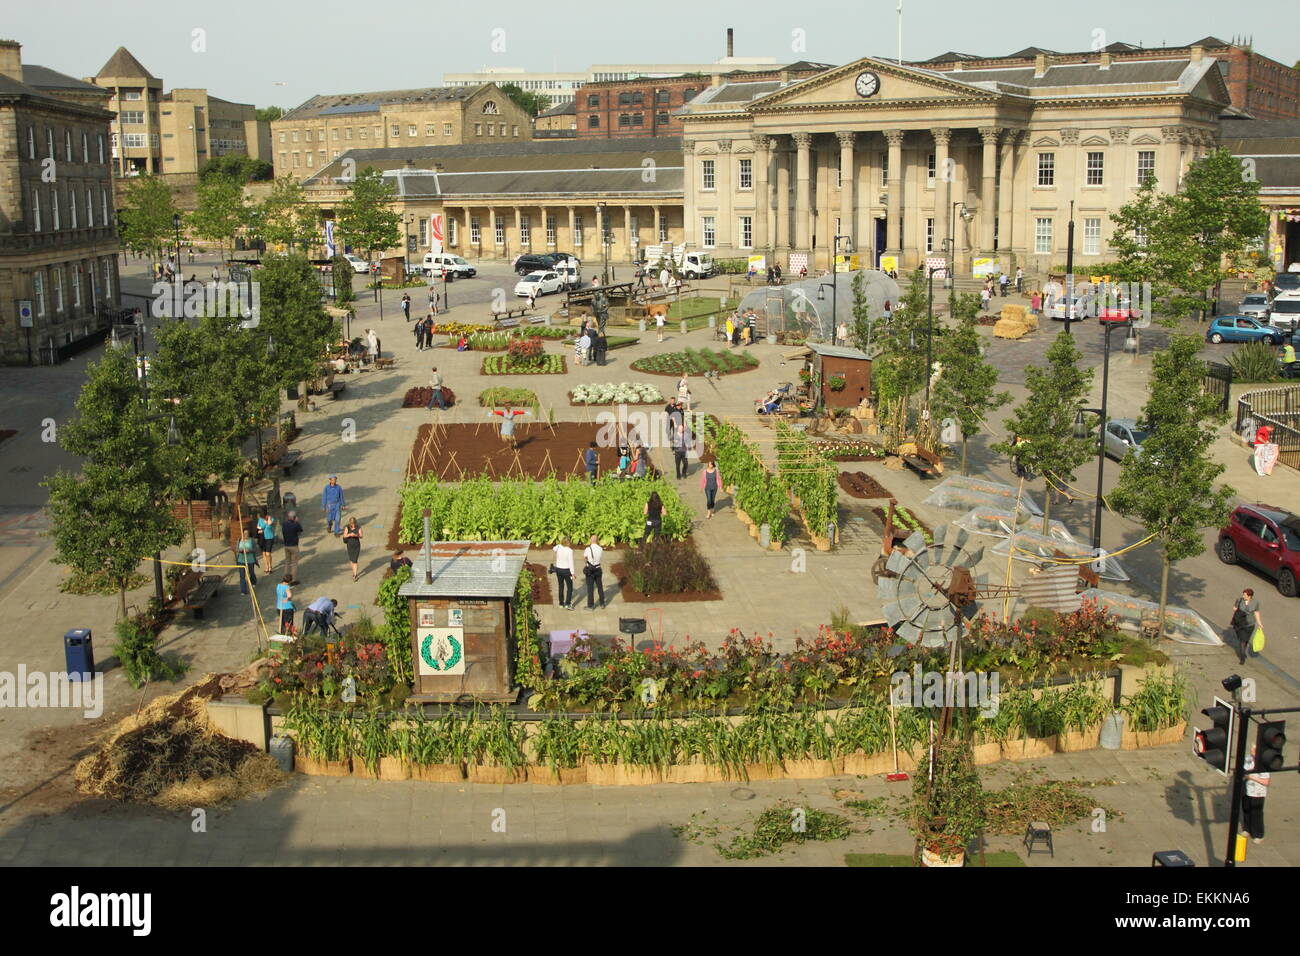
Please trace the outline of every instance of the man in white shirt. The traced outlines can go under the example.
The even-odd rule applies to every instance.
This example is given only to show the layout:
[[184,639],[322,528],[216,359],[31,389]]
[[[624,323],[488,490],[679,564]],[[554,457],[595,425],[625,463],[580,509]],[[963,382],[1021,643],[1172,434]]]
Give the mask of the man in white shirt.
[[557,584],[559,603],[561,607],[567,610],[573,610],[573,581],[574,559],[573,551],[569,544],[568,537],[561,539],[553,548],[554,557],[552,566],[557,579]]
[[594,609],[594,595],[598,590],[600,597],[600,603],[602,609],[607,605],[603,588],[603,548],[599,545],[597,536],[593,534],[590,538],[588,546],[584,550],[584,575],[587,587],[587,609]]
[[1245,784],[1242,806],[1243,829],[1246,834],[1252,837],[1254,843],[1260,843],[1264,837],[1264,801],[1267,795],[1267,789],[1270,784],[1270,774],[1266,772],[1254,773],[1256,754],[1256,749],[1253,745],[1250,755],[1245,758],[1243,769],[1246,773]]

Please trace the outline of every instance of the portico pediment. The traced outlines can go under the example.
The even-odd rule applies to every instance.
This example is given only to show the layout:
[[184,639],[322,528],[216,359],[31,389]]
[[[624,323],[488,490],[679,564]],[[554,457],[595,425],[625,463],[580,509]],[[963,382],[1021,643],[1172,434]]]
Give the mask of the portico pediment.
[[1132,145],[1160,145],[1160,140],[1147,134],[1144,134],[1130,141]]
[[[755,100],[750,108],[753,112],[772,111],[782,112],[823,107],[857,107],[868,109],[885,103],[949,101],[995,101],[1000,97],[996,93],[935,74],[868,57],[820,74]],[[865,74],[872,74],[860,84],[858,79]],[[871,90],[870,95],[863,95],[864,90]]]
[[1050,136],[1040,136],[1032,141],[1032,147],[1055,147],[1060,145],[1060,141]]

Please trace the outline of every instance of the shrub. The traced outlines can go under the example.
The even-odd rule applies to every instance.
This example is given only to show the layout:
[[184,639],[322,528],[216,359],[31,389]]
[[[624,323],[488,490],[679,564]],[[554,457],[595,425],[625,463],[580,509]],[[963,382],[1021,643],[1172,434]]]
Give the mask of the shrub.
[[630,581],[637,590],[645,594],[686,593],[717,590],[717,584],[707,561],[690,540],[680,541],[654,539],[638,548],[630,549],[625,559],[625,565]]
[[137,617],[119,619],[115,626],[116,642],[113,647],[113,653],[121,663],[128,681],[135,689],[152,680],[177,680],[188,670],[184,663],[174,658],[164,658],[156,649],[156,635]]
[[538,363],[544,354],[541,338],[537,337],[529,338],[513,338],[508,342],[507,353],[512,363],[519,366]]
[[1231,367],[1234,382],[1271,382],[1279,379],[1276,351],[1272,346],[1263,341],[1255,341],[1240,346],[1227,357],[1227,364]]
[[504,386],[496,386],[485,389],[481,392],[478,399],[480,407],[530,407],[538,403],[538,398],[535,392],[529,389]]

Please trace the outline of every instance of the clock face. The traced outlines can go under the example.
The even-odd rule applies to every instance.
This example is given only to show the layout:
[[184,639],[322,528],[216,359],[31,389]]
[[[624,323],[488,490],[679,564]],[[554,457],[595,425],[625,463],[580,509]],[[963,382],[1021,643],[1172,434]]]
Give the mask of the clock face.
[[858,94],[863,97],[869,97],[875,94],[879,91],[880,83],[879,77],[874,73],[870,72],[863,72],[856,78],[855,89]]

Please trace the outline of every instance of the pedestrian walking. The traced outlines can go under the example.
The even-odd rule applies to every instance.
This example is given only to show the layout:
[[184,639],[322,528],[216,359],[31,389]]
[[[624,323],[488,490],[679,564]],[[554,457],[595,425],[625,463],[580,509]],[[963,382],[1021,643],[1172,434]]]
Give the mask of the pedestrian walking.
[[358,580],[359,574],[358,566],[361,542],[363,536],[356,517],[352,516],[348,520],[343,532],[342,537],[346,550],[353,575],[354,582]]
[[1023,270],[1021,267],[1017,267],[1015,277],[1015,287],[1017,294],[1021,294],[1023,291]]
[[291,510],[286,513],[285,519],[281,526],[281,530],[285,553],[285,565],[286,573],[291,579],[291,584],[298,584],[297,573],[299,555],[300,539],[303,529],[295,510]]
[[424,333],[425,325],[424,318],[417,320],[412,330],[417,350],[423,350]]
[[590,483],[594,484],[597,478],[598,466],[598,460],[597,441],[592,441],[587,449],[584,453],[584,463]]
[[1242,798],[1242,827],[1245,835],[1251,837],[1253,843],[1261,843],[1265,835],[1264,804],[1270,782],[1270,773],[1266,771],[1255,772],[1257,756],[1257,747],[1252,745],[1250,754],[1243,762],[1243,769],[1246,773],[1245,782],[1245,791]]
[[326,513],[327,521],[327,532],[337,535],[341,533],[342,527],[341,513],[346,507],[344,491],[338,483],[338,475],[330,475],[322,496],[322,510]]
[[445,398],[442,393],[443,382],[442,377],[435,365],[432,369],[430,381],[432,392],[429,402],[427,406],[427,410],[432,411],[435,405],[442,410],[446,410]]
[[1031,314],[1036,316],[1040,313],[1042,305],[1042,297],[1040,293],[1035,292],[1030,301]]
[[270,515],[267,507],[262,507],[256,525],[258,536],[257,542],[262,556],[265,573],[269,576],[273,570],[273,558],[272,553],[276,535],[276,519]]
[[527,297],[528,307],[530,310],[535,309],[535,305],[536,293],[535,289],[532,291],[530,291]]
[[607,605],[603,588],[603,549],[599,544],[596,534],[591,534],[588,545],[584,550],[584,575],[587,591],[587,609],[594,609],[594,596],[598,592],[600,596],[600,605],[602,609]]
[[1009,277],[1004,273],[999,275],[999,282],[1001,297],[1007,297],[1009,286]]
[[276,606],[280,613],[280,619],[279,634],[284,635],[293,634],[294,624],[295,606],[293,601],[292,582],[291,574],[286,573],[281,582],[276,588]]
[[404,315],[405,321],[409,322],[411,319],[411,299],[409,293],[404,293],[401,300],[401,307]]
[[677,394],[678,403],[686,414],[691,412],[691,392],[689,386],[689,374],[684,372],[678,383]]
[[672,445],[676,478],[680,480],[686,477],[688,472],[686,432],[684,428],[679,428],[675,431],[672,441]]
[[239,573],[241,594],[249,595],[249,586],[257,584],[256,568],[257,564],[256,547],[250,530],[247,526],[243,529],[241,537],[235,548],[235,560]]
[[655,323],[658,342],[663,342],[665,337],[666,315],[666,310],[662,309],[655,314]]
[[586,357],[591,345],[591,337],[589,331],[584,328],[581,336],[575,343],[575,357],[576,363],[580,366],[584,365]]
[[1259,603],[1252,588],[1246,588],[1234,603],[1231,624],[1237,638],[1237,651],[1239,662],[1245,664],[1256,629],[1263,630]]
[[567,610],[573,610],[573,584],[574,556],[568,537],[562,537],[558,543],[552,547],[554,557],[550,570],[555,574],[557,581],[558,600],[561,607]]
[[337,630],[336,624],[338,600],[330,598],[321,597],[309,604],[304,613],[304,621],[303,636],[309,635],[315,630],[319,629],[323,636],[328,636],[329,629],[333,627]]
[[981,299],[981,307],[983,312],[988,313],[991,296],[990,290],[987,284],[981,289],[980,295]]
[[380,341],[373,329],[366,329],[366,338],[367,346],[366,350],[368,362],[373,365],[380,356]]
[[645,533],[641,544],[645,543],[652,537],[662,536],[662,523],[663,503],[657,491],[652,491],[643,509],[645,517]]
[[718,468],[716,461],[708,461],[701,473],[700,486],[706,497],[707,517],[711,519],[714,514],[717,493],[722,486],[722,477]]
[[218,265],[214,265],[212,269],[212,280],[214,283],[220,281],[220,270]]
[[592,344],[592,351],[595,364],[604,368],[606,361],[607,336],[603,330],[597,328],[594,333]]
[[774,266],[774,274],[775,282],[779,285],[782,281],[782,277],[783,275],[781,267],[778,264]]

